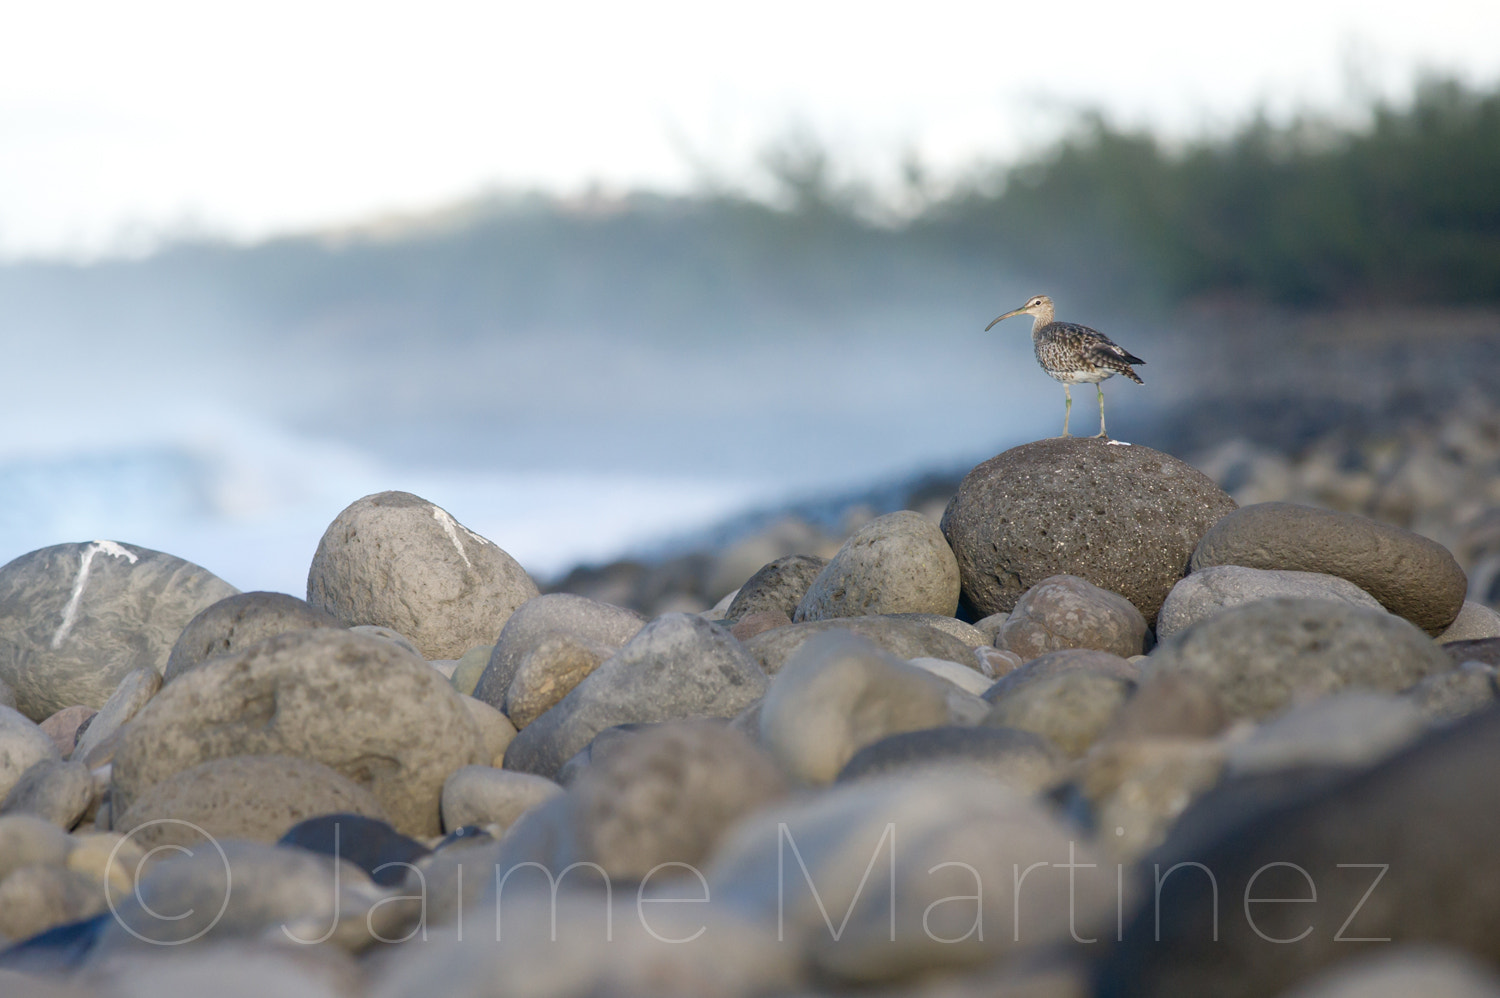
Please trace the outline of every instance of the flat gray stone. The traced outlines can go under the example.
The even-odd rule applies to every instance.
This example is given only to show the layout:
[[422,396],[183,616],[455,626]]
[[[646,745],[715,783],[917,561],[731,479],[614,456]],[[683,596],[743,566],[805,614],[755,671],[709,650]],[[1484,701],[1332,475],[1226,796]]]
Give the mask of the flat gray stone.
[[383,492],[357,500],[338,515],[322,537],[309,570],[307,601],[348,625],[381,625],[392,629],[412,640],[425,659],[456,659],[472,646],[492,642],[512,611],[539,593],[533,581],[515,560],[491,541],[467,529],[442,508],[407,492]]
[[1373,609],[1381,608],[1379,601],[1352,582],[1334,575],[1301,571],[1272,570],[1232,565],[1213,565],[1194,572],[1174,586],[1163,606],[1156,625],[1157,639],[1162,640],[1228,607],[1275,597],[1285,597],[1336,600]]
[[1445,630],[1436,637],[1439,643],[1496,638],[1500,638],[1500,613],[1481,603],[1466,599],[1457,617]]
[[906,613],[921,613],[952,617],[957,608],[960,588],[957,562],[940,529],[915,511],[900,511],[878,517],[854,533],[815,579],[791,615],[795,623],[844,617]]
[[173,645],[163,675],[164,681],[169,682],[182,672],[207,659],[243,648],[279,634],[302,629],[342,627],[341,623],[331,615],[291,595],[277,592],[255,591],[229,596],[203,609],[187,623]]
[[1430,634],[1437,635],[1454,622],[1465,600],[1467,577],[1450,552],[1440,544],[1415,533],[1355,515],[1284,502],[1271,502],[1247,506],[1224,517],[1204,534],[1192,556],[1193,572],[1215,565],[1241,565],[1252,568],[1314,572],[1342,577],[1369,593],[1391,612],[1407,619]]
[[112,540],[54,545],[23,555],[0,569],[0,680],[12,689],[18,710],[37,722],[72,704],[100,708],[127,673],[144,666],[162,673],[175,640],[197,612],[238,591],[204,569],[167,554]]

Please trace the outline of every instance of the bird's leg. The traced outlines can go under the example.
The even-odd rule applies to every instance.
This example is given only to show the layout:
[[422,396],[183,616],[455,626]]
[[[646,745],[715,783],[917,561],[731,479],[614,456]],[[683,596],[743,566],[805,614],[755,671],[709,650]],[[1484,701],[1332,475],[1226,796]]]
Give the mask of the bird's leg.
[[1105,428],[1104,403],[1104,398],[1101,383],[1096,383],[1096,389],[1098,393],[1098,399],[1100,415],[1100,432],[1096,435],[1101,438],[1108,437]]
[[1068,430],[1071,406],[1072,403],[1070,385],[1064,383],[1065,393],[1065,418],[1062,436],[1066,437],[1070,436],[1069,429]]

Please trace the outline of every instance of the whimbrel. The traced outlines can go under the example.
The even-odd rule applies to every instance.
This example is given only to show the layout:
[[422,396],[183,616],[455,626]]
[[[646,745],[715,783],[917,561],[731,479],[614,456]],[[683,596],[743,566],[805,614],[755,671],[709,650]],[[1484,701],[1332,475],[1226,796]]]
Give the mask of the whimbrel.
[[998,317],[986,327],[987,331],[1002,320],[1025,313],[1034,317],[1032,334],[1036,359],[1048,376],[1064,384],[1066,397],[1063,436],[1070,436],[1068,426],[1071,407],[1071,385],[1085,383],[1096,384],[1100,413],[1100,431],[1096,436],[1106,438],[1102,382],[1119,372],[1139,384],[1144,383],[1129,365],[1146,363],[1117,345],[1102,333],[1083,325],[1054,321],[1054,303],[1046,295],[1035,295],[1023,306]]

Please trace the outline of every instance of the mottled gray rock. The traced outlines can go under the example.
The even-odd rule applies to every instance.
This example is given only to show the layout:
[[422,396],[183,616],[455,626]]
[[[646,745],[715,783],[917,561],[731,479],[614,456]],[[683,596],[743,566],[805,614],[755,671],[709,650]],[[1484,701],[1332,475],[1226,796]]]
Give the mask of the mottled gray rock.
[[732,717],[766,691],[767,677],[725,627],[695,615],[671,613],[652,621],[555,705],[520,732],[506,754],[505,767],[550,777],[603,729],[623,723],[677,720],[695,717]]
[[731,632],[736,639],[744,642],[757,635],[769,630],[790,625],[792,621],[788,615],[778,610],[752,612],[733,622]]
[[1228,744],[1226,762],[1229,775],[1240,776],[1296,767],[1323,765],[1358,767],[1370,765],[1416,739],[1426,730],[1425,716],[1415,704],[1394,695],[1349,690],[1293,707],[1261,724],[1246,738]]
[[81,763],[51,759],[38,762],[25,772],[0,803],[0,814],[30,814],[44,819],[64,829],[69,829],[78,823],[93,802],[96,792],[95,781],[89,769]]
[[645,627],[646,619],[634,611],[568,593],[555,593],[538,597],[522,605],[506,622],[495,645],[488,664],[473,691],[474,696],[498,708],[502,706],[506,695],[518,669],[528,654],[549,637],[561,634],[619,649]]
[[1080,757],[1109,725],[1135,688],[1131,681],[1083,670],[1073,670],[1023,684],[998,698],[983,724],[1032,732],[1044,737],[1068,756]]
[[1034,658],[1020,667],[1000,677],[983,695],[985,699],[994,702],[1030,683],[1071,673],[1081,672],[1112,677],[1131,682],[1140,680],[1140,670],[1135,664],[1115,654],[1089,649],[1063,649]]
[[293,596],[278,592],[255,591],[229,596],[205,608],[189,621],[172,646],[164,672],[164,681],[169,682],[184,671],[207,659],[241,649],[276,635],[296,630],[341,627],[340,622],[331,615]]
[[1466,600],[1456,618],[1436,639],[1439,643],[1496,638],[1500,638],[1500,613],[1483,604]]
[[92,916],[108,908],[103,890],[87,876],[59,866],[32,865],[16,869],[0,881],[0,934],[18,940],[28,938],[47,929]]
[[504,698],[503,711],[520,730],[563,698],[618,649],[612,645],[571,634],[561,633],[545,637],[522,658]]
[[1018,655],[1011,651],[990,647],[982,647],[974,650],[980,671],[993,681],[998,680],[1020,669],[1025,664]]
[[1414,945],[1355,957],[1311,978],[1282,994],[1281,998],[1476,998],[1500,998],[1500,979],[1492,969],[1461,952],[1432,946]]
[[725,620],[735,622],[756,613],[779,612],[790,618],[810,586],[830,560],[816,556],[796,554],[777,559],[763,566],[742,585],[726,611]]
[[154,669],[142,668],[133,671],[124,677],[114,691],[79,736],[74,753],[79,760],[87,760],[91,752],[117,732],[144,707],[162,686],[162,677]]
[[1126,598],[1152,623],[1170,588],[1186,573],[1188,561],[1201,535],[1236,504],[1206,476],[1174,458],[1142,446],[1123,446],[1088,438],[1059,438],[1021,445],[977,466],[965,477],[944,516],[942,528],[958,559],[965,600],[980,616],[1010,610],[1029,587],[1053,575],[1072,574]]
[[168,852],[165,859],[149,867],[134,891],[116,898],[115,915],[106,924],[92,959],[103,962],[122,952],[155,952],[157,947],[201,939],[205,944],[232,939],[272,938],[286,946],[291,938],[311,944],[319,941],[354,952],[375,942],[371,931],[391,940],[399,936],[413,913],[398,903],[379,904],[384,896],[359,866],[296,847],[275,847],[245,840],[224,840],[215,848],[198,845],[191,856]]
[[40,723],[39,728],[51,738],[60,756],[65,759],[70,757],[77,743],[81,728],[88,724],[97,712],[94,708],[77,705],[63,709],[51,715]]
[[443,826],[450,831],[469,825],[497,825],[504,829],[509,828],[525,812],[563,793],[563,788],[551,780],[530,774],[507,771],[489,766],[465,766],[450,775],[444,785],[442,797]]
[[461,695],[462,700],[470,715],[475,721],[482,736],[484,747],[484,754],[491,766],[499,766],[510,743],[516,737],[517,729],[506,715],[487,704],[471,696]]
[[1275,598],[1231,607],[1184,630],[1157,647],[1144,664],[1143,675],[1148,678],[1171,674],[1190,674],[1210,684],[1231,718],[1263,719],[1295,701],[1350,688],[1398,693],[1431,674],[1451,669],[1451,662],[1441,647],[1401,617],[1336,601]]
[[1212,686],[1202,680],[1183,674],[1166,674],[1142,682],[1135,693],[1120,709],[1105,732],[1100,736],[1101,740],[1129,740],[1147,738],[1212,738],[1224,730],[1229,720]]
[[1337,600],[1353,605],[1381,609],[1379,601],[1355,584],[1338,576],[1311,572],[1260,569],[1234,565],[1213,565],[1194,572],[1174,586],[1163,605],[1156,624],[1157,640],[1164,640],[1193,623],[1211,616],[1227,607],[1274,597],[1286,597]]
[[1056,650],[1078,648],[1099,650],[1125,657],[1143,652],[1147,634],[1146,621],[1140,612],[1123,597],[1073,575],[1059,575],[1041,580],[1026,591],[1012,609],[995,642],[996,646],[1015,652],[1024,662]]
[[467,529],[441,508],[407,492],[383,492],[357,500],[338,515],[323,535],[309,571],[307,602],[325,610],[347,625],[383,625],[411,639],[425,658],[456,659],[469,648],[492,641],[514,609],[538,594],[535,584],[517,562],[492,542]]
[[458,693],[468,696],[472,695],[493,653],[493,645],[480,645],[468,650],[460,657],[450,678],[450,683]]
[[995,645],[999,634],[1009,616],[1005,611],[991,614],[977,621],[973,626],[988,638],[987,644]]
[[844,617],[905,613],[928,613],[952,618],[957,608],[960,588],[957,563],[940,530],[928,519],[912,511],[899,511],[878,517],[855,532],[814,580],[792,614],[795,623]]
[[893,734],[951,723],[950,694],[959,692],[949,683],[897,659],[857,635],[835,632],[817,636],[802,645],[773,679],[760,709],[760,738],[785,771],[800,780],[816,784],[831,782],[853,755],[863,747]]
[[[752,917],[761,930],[806,954],[817,976],[846,983],[908,982],[920,974],[1005,960],[1028,947],[1067,942],[1071,927],[1083,938],[1102,938],[1114,913],[1114,872],[1077,833],[1054,818],[1044,806],[985,777],[964,773],[941,777],[925,772],[909,776],[857,780],[808,799],[766,808],[741,823],[715,855],[706,873],[711,896]],[[1017,871],[1031,870],[1017,899]],[[1071,859],[1079,869],[1057,869]]]
[[[1452,947],[1492,965],[1500,958],[1500,897],[1494,829],[1500,826],[1500,794],[1494,793],[1493,760],[1500,756],[1500,710],[1489,709],[1434,734],[1378,764],[1249,815],[1211,839],[1170,840],[1152,860],[1163,870],[1188,859],[1214,872],[1221,898],[1235,900],[1235,909],[1225,908],[1217,941],[1206,931],[1203,877],[1166,877],[1158,898],[1128,914],[1123,942],[1106,954],[1097,977],[1100,996],[1247,998],[1280,993],[1318,971],[1351,959],[1351,939],[1387,939]],[[1240,907],[1248,889],[1252,898],[1313,898],[1315,902],[1253,905],[1253,920],[1246,920]],[[1267,939],[1295,939],[1310,925],[1317,927],[1294,945],[1268,944]]]
[[346,631],[322,629],[288,633],[198,666],[169,684],[124,728],[112,769],[112,800],[116,815],[125,812],[150,786],[206,761],[238,755],[290,755],[325,764],[374,793],[398,830],[411,835],[435,835],[439,828],[439,799],[444,778],[462,765],[487,762],[482,735],[460,696],[426,662],[388,642]]
[[837,776],[836,783],[918,771],[949,773],[968,769],[1026,795],[1040,792],[1057,782],[1066,759],[1053,744],[1035,733],[1000,727],[942,726],[892,735],[865,746],[853,755]]
[[906,660],[908,664],[933,674],[976,696],[981,696],[991,688],[993,681],[973,666],[945,660],[925,657]]
[[977,648],[991,645],[993,639],[977,628],[950,615],[941,615],[925,613],[896,613],[883,615],[889,619],[909,620],[926,625],[955,637],[970,648]]
[[899,659],[936,658],[952,661],[968,661],[974,653],[965,643],[947,633],[907,617],[885,616],[881,617],[854,617],[794,624],[758,634],[744,642],[745,649],[756,660],[767,675],[774,675],[803,643],[815,636],[828,633],[853,633],[867,640]]
[[18,709],[36,722],[67,706],[100,707],[127,673],[145,666],[162,673],[174,641],[197,612],[238,591],[202,568],[170,555],[111,540],[57,545],[28,553],[0,568],[0,679],[12,688]]
[[1430,634],[1438,634],[1454,622],[1463,604],[1468,580],[1450,552],[1438,543],[1410,531],[1351,514],[1283,502],[1250,505],[1224,517],[1205,533],[1192,556],[1193,572],[1215,565],[1240,565],[1253,568],[1317,572],[1342,577],[1369,593],[1392,613],[1402,616]]
[[351,632],[391,643],[409,654],[421,658],[426,658],[415,642],[404,634],[388,626],[369,624],[357,624],[348,628]]
[[1500,698],[1500,671],[1493,666],[1477,662],[1465,662],[1453,669],[1430,675],[1403,693],[1431,722],[1450,723],[1478,710],[1491,706]]
[[185,770],[144,790],[114,821],[114,828],[147,848],[170,843],[196,848],[204,842],[203,831],[216,839],[243,839],[273,844],[297,823],[322,814],[351,813],[388,821],[385,811],[370,791],[323,764],[289,756],[238,756],[211,760]]
[[0,815],[0,881],[5,880],[14,870],[35,865],[62,866],[67,862],[73,844],[71,838],[55,824],[35,815],[25,814]]
[[0,706],[0,796],[7,794],[20,780],[24,773],[39,762],[58,758],[59,754],[52,740],[35,724],[16,710]]

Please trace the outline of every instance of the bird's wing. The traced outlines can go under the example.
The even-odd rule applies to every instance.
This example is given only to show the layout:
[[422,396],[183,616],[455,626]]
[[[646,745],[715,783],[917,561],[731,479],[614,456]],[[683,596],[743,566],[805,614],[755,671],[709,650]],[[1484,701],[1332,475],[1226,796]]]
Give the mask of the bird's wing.
[[1113,358],[1128,364],[1145,364],[1146,362],[1125,350],[1116,344],[1106,335],[1089,327],[1068,323],[1063,324],[1071,335],[1076,336],[1083,350],[1102,358]]

